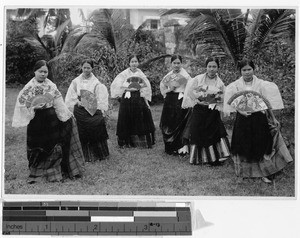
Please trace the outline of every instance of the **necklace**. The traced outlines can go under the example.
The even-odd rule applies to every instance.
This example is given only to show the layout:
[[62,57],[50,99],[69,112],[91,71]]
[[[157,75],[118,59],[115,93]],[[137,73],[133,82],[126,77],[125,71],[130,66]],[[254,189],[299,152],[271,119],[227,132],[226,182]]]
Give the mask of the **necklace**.
[[253,80],[249,81],[244,81],[244,86],[246,90],[251,90],[253,82]]
[[207,74],[206,73],[207,78],[211,79],[215,79],[216,77],[216,75],[215,75],[212,77],[211,77]]
[[209,77],[207,73],[205,79],[205,84],[212,86],[216,86],[217,84],[216,75],[212,78]]
[[130,70],[132,73],[136,73],[137,72],[137,68],[132,69],[131,67]]
[[84,75],[82,75],[83,80],[87,80],[91,78],[92,75],[91,74],[87,77]]

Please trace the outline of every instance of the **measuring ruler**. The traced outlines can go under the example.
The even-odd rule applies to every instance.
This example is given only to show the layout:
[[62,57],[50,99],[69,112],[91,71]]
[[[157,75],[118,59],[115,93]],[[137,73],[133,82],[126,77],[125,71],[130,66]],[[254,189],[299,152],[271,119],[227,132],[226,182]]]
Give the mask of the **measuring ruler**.
[[3,202],[3,221],[2,226],[3,235],[182,235],[188,236],[192,235],[190,203],[174,202],[87,202],[65,201],[44,201],[40,202]]

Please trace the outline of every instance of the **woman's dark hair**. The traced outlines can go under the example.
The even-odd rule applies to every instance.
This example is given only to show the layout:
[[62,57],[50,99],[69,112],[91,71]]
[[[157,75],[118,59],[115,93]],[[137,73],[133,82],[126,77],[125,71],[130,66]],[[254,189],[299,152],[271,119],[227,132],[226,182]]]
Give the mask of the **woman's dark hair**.
[[81,66],[84,66],[82,65],[86,63],[90,64],[91,67],[94,68],[94,61],[91,59],[86,59],[82,61]]
[[44,66],[46,66],[48,69],[49,71],[49,66],[47,62],[48,61],[42,60],[40,60],[36,62],[33,68],[33,72],[37,71],[38,69]]
[[171,59],[171,63],[177,59],[179,59],[182,64],[182,57],[181,56],[177,54],[176,56],[176,54],[172,56]]
[[140,61],[139,56],[135,54],[131,54],[133,55],[130,55],[128,59],[128,63],[130,63],[131,59],[136,58],[139,63]]
[[211,62],[216,62],[216,63],[219,69],[220,65],[219,67],[219,59],[215,57],[208,57],[205,62],[205,67],[207,67],[207,65]]
[[254,71],[255,67],[255,66],[252,60],[246,59],[241,60],[238,64],[238,69],[241,73],[241,69],[245,66],[248,65],[253,68]]

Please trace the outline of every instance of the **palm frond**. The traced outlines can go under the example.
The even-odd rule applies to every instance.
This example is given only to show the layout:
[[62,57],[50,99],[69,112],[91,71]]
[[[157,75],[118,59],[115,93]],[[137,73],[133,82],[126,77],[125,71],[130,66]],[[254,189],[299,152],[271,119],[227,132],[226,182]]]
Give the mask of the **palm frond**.
[[90,14],[89,19],[94,25],[92,30],[92,34],[93,32],[99,34],[99,37],[106,40],[110,45],[112,48],[116,50],[116,43],[115,36],[113,31],[112,14],[113,11],[110,9],[98,9],[96,10],[95,10]]
[[79,28],[77,28],[75,29],[69,33],[64,43],[61,51],[62,53],[68,51],[69,51],[73,52],[77,46],[83,38],[83,37],[89,33],[85,32],[81,32],[83,31]]
[[149,64],[150,64],[154,62],[168,57],[172,57],[172,55],[168,54],[163,54],[165,55],[161,55],[150,59],[140,64],[139,67],[140,68],[142,69],[149,66]]
[[49,49],[44,43],[38,35],[39,34],[35,34],[33,37],[33,35],[29,36],[21,37],[31,45],[34,47],[39,48],[41,48],[45,50],[50,57],[51,55],[51,51],[50,53]]
[[79,13],[79,15],[84,22],[88,21],[87,20],[87,19],[83,10],[84,9],[78,9]]
[[199,16],[204,14],[207,15],[212,15],[216,9],[167,9],[165,10],[161,10],[161,16],[171,15],[176,14],[181,14],[186,16],[192,19],[193,18],[199,17]]
[[124,11],[120,9],[113,9],[111,17],[111,23],[112,31],[114,36],[116,48],[115,46],[116,51],[121,45],[124,40],[124,38],[128,38],[127,39],[131,37],[131,32],[127,30],[129,29],[123,29],[130,25],[130,24],[127,20]]
[[[239,18],[233,18],[228,16],[221,12],[215,11],[213,15],[201,15],[191,20],[184,29],[184,34],[186,37],[187,41],[192,41],[204,44],[205,42],[211,46],[213,44],[217,47],[222,47],[224,52],[231,56],[232,59],[236,62],[240,57],[241,53],[243,49],[243,43],[246,37],[246,33],[244,29],[243,20],[243,15],[237,14]],[[228,10],[224,13],[228,14]],[[222,20],[224,16],[226,20]]]
[[57,27],[54,41],[56,47],[58,46],[61,39],[63,32],[64,34],[65,29],[71,21],[69,18],[68,20],[67,20],[62,24]]
[[259,11],[258,15],[253,15],[254,17],[253,25],[250,29],[250,35],[247,41],[247,52],[253,51],[253,53],[257,52],[262,46],[262,45],[266,43],[269,37],[275,38],[280,37],[288,33],[293,27],[295,19],[291,17],[296,11],[293,9],[264,9]]

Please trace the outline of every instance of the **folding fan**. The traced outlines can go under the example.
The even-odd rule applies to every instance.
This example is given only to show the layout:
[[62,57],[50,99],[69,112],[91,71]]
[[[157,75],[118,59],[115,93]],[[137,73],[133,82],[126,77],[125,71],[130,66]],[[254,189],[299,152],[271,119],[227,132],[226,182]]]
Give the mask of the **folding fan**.
[[182,85],[185,85],[187,83],[187,79],[181,75],[179,74],[171,74],[167,76],[163,79],[163,83],[167,86],[172,87],[178,87]]
[[220,103],[222,99],[221,96],[223,93],[220,89],[214,86],[203,85],[194,89],[194,93],[198,99],[202,102],[206,102],[208,104]]
[[143,79],[139,77],[131,77],[127,79],[128,84],[129,82],[128,88],[134,88],[139,90],[140,89],[143,87],[147,86],[146,85]]
[[86,109],[91,116],[92,116],[96,113],[97,109],[97,100],[95,94],[87,90],[80,90],[80,94],[81,102],[82,106]]
[[41,107],[51,104],[53,100],[53,96],[49,93],[47,93],[42,95],[38,95],[28,98],[26,101],[26,106],[27,108],[34,107],[38,105]]
[[235,94],[229,99],[227,103],[237,110],[239,111],[248,112],[255,112],[264,110],[272,108],[270,103],[264,96],[259,93],[255,91],[249,90],[244,90],[246,91],[242,91]]

